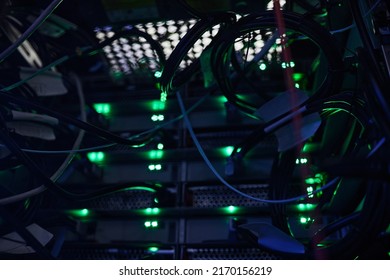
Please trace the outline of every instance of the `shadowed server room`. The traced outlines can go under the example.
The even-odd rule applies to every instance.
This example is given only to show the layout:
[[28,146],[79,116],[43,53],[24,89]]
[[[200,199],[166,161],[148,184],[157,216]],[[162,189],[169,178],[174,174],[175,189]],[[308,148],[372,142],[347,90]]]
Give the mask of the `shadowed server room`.
[[28,0],[3,0],[0,6],[0,259],[117,260],[252,260],[390,259],[390,0]]

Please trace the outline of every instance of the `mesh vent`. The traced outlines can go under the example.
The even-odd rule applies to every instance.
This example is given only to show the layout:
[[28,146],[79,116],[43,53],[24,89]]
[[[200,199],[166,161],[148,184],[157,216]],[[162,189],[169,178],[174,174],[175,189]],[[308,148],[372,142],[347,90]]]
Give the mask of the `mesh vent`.
[[196,249],[190,248],[186,250],[190,259],[195,260],[277,260],[282,258],[275,255],[261,250],[256,248],[204,248]]
[[[227,206],[231,205],[240,206],[253,207],[262,206],[266,206],[266,204],[261,202],[256,201],[243,197],[228,189],[224,186],[205,186],[203,187],[195,187],[191,188],[193,200],[193,207],[206,208],[210,208]],[[268,185],[262,184],[254,184],[252,185],[238,185],[237,188],[241,191],[249,195],[262,199],[268,199]]]
[[68,248],[64,247],[61,253],[61,259],[84,260],[118,260],[129,259],[136,260],[143,259],[145,255],[145,251],[142,249],[133,249],[103,248]]
[[[155,71],[161,68],[158,61],[155,52],[144,38],[120,38],[104,48],[104,51],[109,61],[114,72],[122,72],[126,74]],[[167,21],[161,21],[135,25],[136,28],[147,33],[162,46],[165,56],[169,57],[173,50],[191,27],[197,22],[194,18],[189,20]],[[193,59],[198,58],[203,50],[211,41],[212,36],[218,32],[218,26],[211,31],[206,32],[194,45],[187,57],[180,66],[183,68],[189,65]],[[101,42],[115,35],[115,30],[111,27],[95,28],[95,37]],[[124,29],[128,28],[132,28],[132,26],[125,26]]]
[[138,209],[152,207],[154,204],[154,194],[155,193],[141,190],[133,190],[120,192],[114,194],[90,201],[86,207],[92,209],[109,211]]
[[[197,136],[200,142],[204,148],[211,148],[227,146],[234,146],[241,142],[244,138],[250,135],[253,131],[223,131],[225,132],[202,133],[198,133]],[[256,150],[267,149],[271,149],[269,148],[275,149],[277,142],[274,136],[269,136],[261,140],[256,146]]]

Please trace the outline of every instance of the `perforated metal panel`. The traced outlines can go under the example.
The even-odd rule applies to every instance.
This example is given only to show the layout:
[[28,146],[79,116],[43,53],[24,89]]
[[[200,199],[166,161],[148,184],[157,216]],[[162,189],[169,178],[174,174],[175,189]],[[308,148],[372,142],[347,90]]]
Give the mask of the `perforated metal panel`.
[[152,255],[145,250],[146,249],[138,248],[123,249],[115,248],[92,248],[94,247],[86,248],[69,248],[65,247],[62,251],[60,257],[62,259],[67,259],[78,260],[76,259],[85,260],[126,260],[124,259],[133,260],[139,260],[144,259]]
[[109,211],[122,210],[127,210],[145,208],[151,207],[154,205],[154,201],[155,193],[141,190],[132,190],[130,191],[126,191],[115,193],[111,195],[90,201],[86,207],[92,209]]
[[[104,48],[104,51],[111,65],[114,72],[121,72],[129,74],[138,71],[146,70],[145,73],[157,70],[161,67],[156,59],[156,55],[148,42],[142,38],[120,38]],[[172,20],[144,23],[135,25],[136,28],[149,34],[152,38],[160,43],[163,49],[164,55],[168,58],[179,42],[198,20],[194,19],[188,19],[186,20]],[[251,32],[247,37],[238,39],[235,44],[235,50],[242,53],[241,60],[252,60],[264,45],[266,41],[273,32],[265,30],[262,35],[260,31]],[[204,49],[209,45],[220,29],[220,25],[214,25],[211,29],[206,31],[195,43],[185,58],[180,65],[181,69],[187,67],[195,59],[200,57]],[[95,28],[95,35],[99,41],[103,41],[114,36],[116,31],[111,27]],[[276,42],[280,45],[271,49],[264,59],[270,62],[273,59],[280,59],[279,55],[275,56],[275,54],[281,54],[281,49],[280,42]],[[130,29],[134,27],[130,25],[122,27],[125,29]]]
[[[255,201],[241,196],[224,186],[200,186],[198,187],[193,187],[191,188],[193,203],[193,207],[206,208],[221,207],[230,205],[239,206],[253,207],[260,206],[265,206],[266,204],[261,202]],[[264,184],[255,184],[251,185],[238,185],[237,189],[249,195],[262,199],[268,199],[268,185]]]
[[[114,72],[122,72],[128,74],[145,70],[145,74],[151,71],[159,70],[160,66],[155,53],[148,42],[143,38],[120,38],[104,48],[104,51],[111,65]],[[136,28],[149,34],[152,38],[160,43],[163,49],[165,56],[168,57],[181,39],[196,22],[195,18],[190,20],[166,21],[161,21],[135,25]],[[214,32],[205,33],[201,40],[195,43],[194,48],[189,52],[188,57],[180,66],[184,67],[191,63],[192,59],[199,57],[202,51],[211,41],[210,37],[214,35],[219,31],[217,27]],[[96,37],[99,41],[103,41],[114,36],[116,31],[111,27],[95,28]],[[134,26],[125,26],[124,29],[130,29]]]
[[280,257],[256,248],[196,248],[188,248],[187,251],[189,258],[193,260],[274,260],[281,259]]

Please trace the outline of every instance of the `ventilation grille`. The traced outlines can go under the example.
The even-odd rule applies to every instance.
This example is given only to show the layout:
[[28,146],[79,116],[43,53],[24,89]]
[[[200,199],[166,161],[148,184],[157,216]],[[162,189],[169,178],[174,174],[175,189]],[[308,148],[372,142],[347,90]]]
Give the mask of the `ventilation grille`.
[[60,259],[71,260],[131,260],[154,259],[173,259],[173,254],[154,254],[147,252],[147,250],[140,248],[118,249],[120,248],[95,248],[91,247],[85,248],[76,248],[74,247],[68,248],[65,246],[62,250],[61,254]]
[[[147,72],[159,70],[161,68],[155,52],[144,38],[133,38],[121,38],[115,41],[110,45],[105,47],[104,51],[109,61],[114,72],[120,72],[128,74],[133,73]],[[172,21],[174,20],[153,22],[135,25],[136,28],[147,33],[162,46],[165,56],[169,57],[173,50],[191,27],[197,22],[194,18],[193,19],[185,20]],[[205,47],[211,42],[211,38],[218,32],[219,26],[204,34],[201,39],[197,41],[180,66],[183,68],[189,65],[193,59],[198,58]],[[115,35],[115,30],[111,27],[95,28],[95,36],[100,42],[112,37]],[[133,28],[132,26],[126,26],[122,29]]]
[[282,258],[272,254],[261,250],[256,248],[198,248],[194,249],[190,247],[187,251],[189,259],[196,260],[278,260]]
[[90,201],[85,207],[92,209],[106,211],[117,211],[124,210],[139,209],[144,208],[153,207],[154,203],[155,194],[152,192],[140,190],[133,190],[120,192],[114,194]]
[[[230,190],[224,186],[206,186],[202,187],[193,187],[191,188],[193,203],[192,207],[207,208],[222,207],[231,205],[238,206],[254,207],[261,206],[266,206],[266,204],[261,202],[255,201],[244,197]],[[261,199],[268,199],[268,185],[264,184],[254,184],[252,185],[238,185],[237,189],[247,194],[255,197]]]

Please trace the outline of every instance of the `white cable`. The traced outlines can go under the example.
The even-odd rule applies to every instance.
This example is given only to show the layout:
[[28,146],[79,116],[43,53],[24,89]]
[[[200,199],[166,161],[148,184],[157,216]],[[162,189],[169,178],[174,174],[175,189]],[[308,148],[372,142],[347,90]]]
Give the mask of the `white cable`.
[[[325,185],[309,194],[302,195],[286,199],[278,200],[269,200],[257,198],[247,194],[239,190],[235,187],[230,184],[220,175],[211,162],[208,158],[203,149],[195,134],[191,123],[188,117],[188,113],[185,108],[180,92],[177,92],[176,94],[180,109],[185,123],[192,139],[201,156],[206,164],[219,181],[224,185],[233,191],[242,196],[252,200],[264,203],[273,204],[287,204],[299,201],[303,199],[307,199],[309,195],[312,195],[323,191],[331,187],[338,182],[342,178],[337,177],[330,181]],[[366,158],[369,158],[373,156],[386,141],[385,137],[378,141],[378,142],[367,156]]]
[[233,191],[242,196],[252,200],[264,203],[273,204],[285,204],[297,202],[303,199],[307,199],[309,195],[312,195],[331,187],[339,181],[340,177],[336,177],[325,185],[309,194],[307,194],[287,199],[277,200],[271,200],[261,199],[247,194],[239,190],[235,187],[229,184],[218,172],[212,164],[205,153],[196,136],[194,132],[190,121],[189,120],[186,110],[184,106],[183,101],[179,92],[176,93],[176,94],[183,118],[192,139],[195,145],[203,159],[206,164],[212,172],[217,178],[220,182]]
[[[58,180],[66,169],[72,160],[76,153],[74,150],[77,150],[80,146],[82,141],[85,134],[85,130],[80,130],[73,144],[71,152],[67,156],[61,165],[57,170],[50,178],[53,182]],[[47,189],[44,185],[40,186],[28,191],[15,195],[0,199],[0,205],[5,205],[17,202],[37,195],[43,192]],[[70,77],[74,80],[79,100],[81,120],[83,121],[87,121],[87,117],[85,109],[86,107],[84,95],[81,82],[79,78],[75,74],[71,74]]]
[[0,57],[0,63],[1,63],[19,47],[26,40],[37,30],[40,26],[50,15],[61,3],[64,0],[53,0],[49,5],[39,16],[25,32],[11,45],[8,48],[1,52]]
[[[42,150],[28,149],[22,148],[21,150],[29,153],[44,154],[58,154],[77,153],[94,151],[109,148],[118,145],[117,143],[112,143],[96,146],[83,148],[64,150]],[[184,116],[180,115],[175,118],[154,127],[150,129],[127,138],[129,140],[135,139],[144,135],[152,133],[176,122],[182,119]],[[187,110],[187,113],[190,113],[203,103],[211,94],[207,94],[199,100],[192,106]],[[0,146],[5,147],[5,145],[0,144]]]

